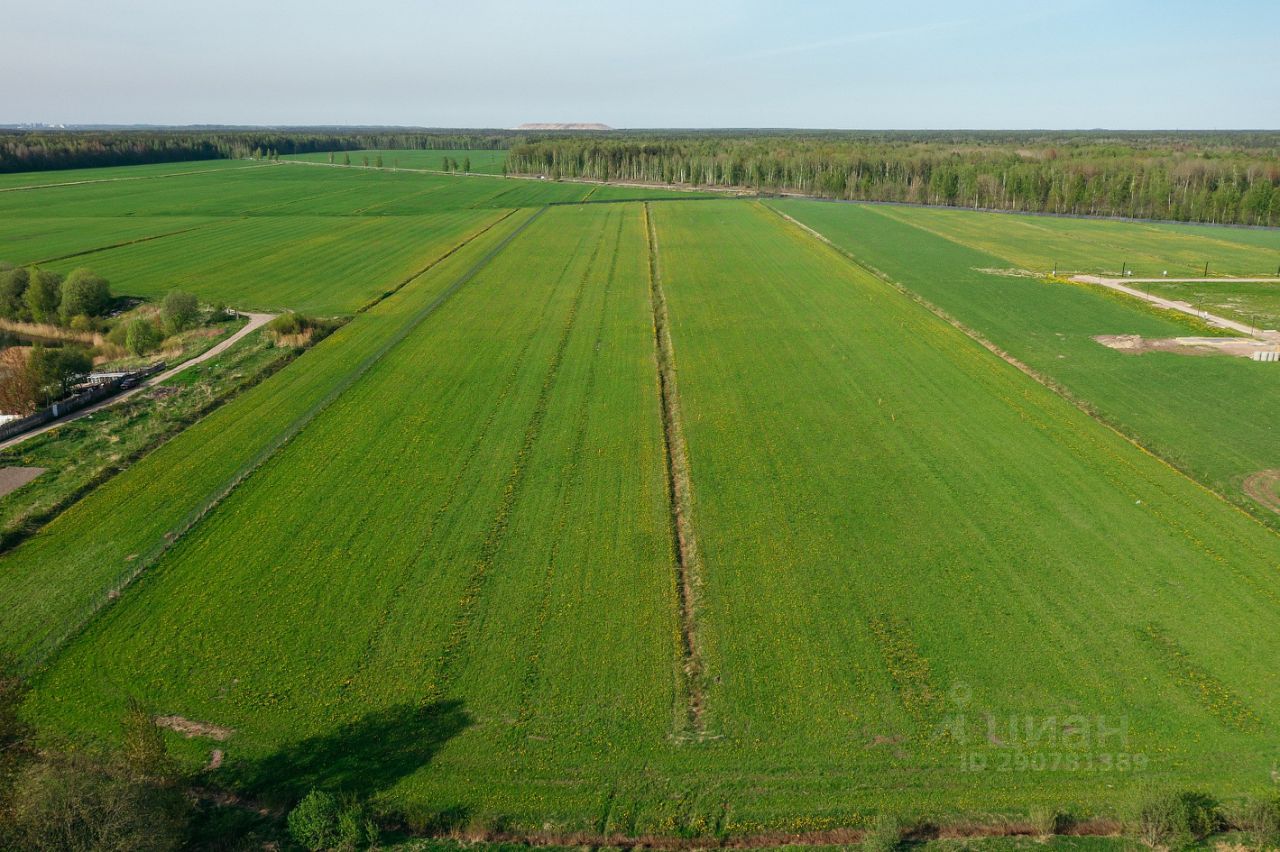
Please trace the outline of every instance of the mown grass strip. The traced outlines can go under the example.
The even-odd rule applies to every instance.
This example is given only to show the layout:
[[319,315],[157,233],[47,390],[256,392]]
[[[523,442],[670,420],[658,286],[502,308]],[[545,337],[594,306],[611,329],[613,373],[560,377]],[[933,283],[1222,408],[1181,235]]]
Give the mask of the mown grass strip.
[[236,469],[228,479],[210,493],[178,523],[165,532],[150,548],[132,557],[129,566],[111,585],[108,592],[66,630],[36,646],[28,658],[29,664],[41,665],[70,639],[82,632],[95,616],[116,599],[136,580],[251,475],[368,372],[371,367],[407,338],[412,331],[430,316],[471,280],[531,224],[546,211],[543,207],[523,222],[406,321],[399,330],[347,372],[324,396],[289,422],[276,436]]
[[675,353],[669,330],[669,319],[661,279],[658,241],[647,202],[643,208],[649,251],[650,294],[667,466],[672,525],[676,556],[677,594],[679,602],[684,682],[687,704],[686,725],[695,736],[705,735],[705,668],[697,635],[696,600],[702,570],[692,512],[692,488],[687,450],[683,433],[676,379]]

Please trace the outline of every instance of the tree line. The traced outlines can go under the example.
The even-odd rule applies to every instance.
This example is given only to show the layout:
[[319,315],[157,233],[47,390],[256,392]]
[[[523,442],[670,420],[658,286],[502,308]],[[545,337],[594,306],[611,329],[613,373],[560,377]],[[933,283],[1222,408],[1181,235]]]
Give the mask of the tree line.
[[374,131],[344,132],[336,130],[327,133],[310,130],[200,131],[127,130],[110,131],[0,131],[0,173],[249,157],[254,156],[273,158],[280,155],[365,149],[445,150],[505,148],[514,136],[503,132],[418,132]]
[[1000,210],[1255,225],[1280,226],[1280,133],[1257,132],[1115,133],[969,133],[955,132],[887,133],[707,133],[669,134],[646,133],[552,135],[513,143],[506,162],[507,173],[742,189],[761,192],[790,192],[832,199],[902,202]]

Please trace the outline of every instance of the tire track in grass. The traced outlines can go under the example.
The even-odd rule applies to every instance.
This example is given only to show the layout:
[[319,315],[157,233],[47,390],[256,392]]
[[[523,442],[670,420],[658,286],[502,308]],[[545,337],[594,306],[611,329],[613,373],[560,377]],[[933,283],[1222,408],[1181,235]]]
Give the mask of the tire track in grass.
[[358,363],[317,402],[297,416],[260,450],[233,472],[231,476],[211,492],[179,522],[168,530],[150,548],[126,560],[127,567],[108,588],[102,598],[88,609],[68,630],[37,645],[32,651],[29,660],[35,665],[42,664],[69,640],[80,634],[98,614],[113,602],[149,568],[155,565],[163,555],[196,526],[247,479],[360,379],[379,361],[406,339],[412,331],[442,306],[545,212],[544,206],[519,225],[423,307],[413,314],[395,334]]
[[671,521],[675,557],[676,591],[679,605],[683,683],[686,705],[679,735],[697,740],[705,737],[705,687],[706,673],[697,631],[697,597],[702,584],[702,566],[692,514],[692,487],[676,382],[675,356],[669,328],[669,319],[662,285],[657,236],[649,205],[647,201],[643,206],[649,253],[650,301],[653,318],[656,359],[666,454]]
[[[499,393],[493,396],[493,403],[481,427],[477,429],[461,464],[446,489],[445,498],[432,514],[421,542],[404,565],[405,572],[393,588],[386,604],[383,608],[352,673],[343,686],[343,692],[356,681],[368,665],[390,622],[392,609],[407,588],[413,574],[411,569],[420,559],[432,541],[439,524],[451,509],[461,488],[462,483],[474,460],[479,457],[480,450],[505,402],[515,385],[526,356],[536,339],[554,299],[555,291],[552,287],[542,307],[538,318],[512,362]],[[568,270],[586,238],[585,231],[574,250],[568,257],[558,276],[562,278]]]
[[[525,482],[531,452],[540,435],[550,399],[568,343],[575,325],[589,275],[584,272],[563,325],[560,337],[546,373],[514,463],[505,483],[495,518],[483,543],[460,600],[459,610],[437,661],[435,674],[426,691],[430,701],[446,694],[457,671],[457,663],[465,649],[478,604],[506,537],[512,512]],[[598,241],[586,266],[589,273],[598,256],[600,245]]]
[[589,403],[594,391],[598,372],[599,359],[597,355],[603,342],[610,298],[616,277],[625,218],[619,215],[613,242],[613,250],[602,296],[600,312],[594,334],[592,356],[589,364],[582,403],[579,407],[570,448],[569,469],[562,477],[565,484],[560,497],[555,528],[542,580],[541,591],[535,624],[528,644],[531,650],[518,692],[516,720],[512,728],[513,736],[518,740],[520,731],[526,726],[531,716],[531,705],[541,671],[539,650],[542,644],[546,622],[550,616],[555,568],[559,550],[570,515],[570,501],[579,482],[582,467],[579,463],[589,424]]

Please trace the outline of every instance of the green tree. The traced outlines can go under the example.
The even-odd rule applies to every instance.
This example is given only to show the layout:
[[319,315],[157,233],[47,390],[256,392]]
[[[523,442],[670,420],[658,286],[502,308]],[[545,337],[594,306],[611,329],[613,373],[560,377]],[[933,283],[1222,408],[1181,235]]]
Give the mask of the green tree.
[[192,294],[178,290],[172,290],[166,294],[161,306],[161,316],[168,333],[173,334],[190,327],[196,323],[199,317],[199,309],[197,297]]
[[126,348],[135,355],[141,356],[155,348],[162,340],[161,332],[149,321],[139,317],[130,322],[127,328],[126,337]]
[[375,157],[375,167],[379,169],[383,169],[383,159],[380,154]]
[[335,155],[333,152],[329,152],[328,157],[328,162],[330,165],[334,164],[335,159]]
[[462,165],[462,171],[465,173],[469,173],[471,169],[471,161],[469,157],[464,157]]
[[112,300],[109,284],[106,279],[86,268],[78,268],[70,273],[62,283],[60,309],[64,322],[78,316],[96,317],[104,315],[111,306]]
[[32,348],[29,369],[36,385],[46,402],[51,402],[68,395],[75,384],[92,370],[92,360],[87,350],[77,346],[46,347],[37,345]]
[[21,320],[27,316],[27,307],[25,299],[25,293],[28,286],[29,274],[27,270],[19,267],[0,271],[0,316],[12,320]]
[[343,166],[351,166],[351,159],[349,153],[344,153],[343,162]]
[[28,274],[28,283],[25,293],[27,311],[32,320],[39,323],[56,322],[61,295],[60,288],[60,277],[55,273],[34,268]]

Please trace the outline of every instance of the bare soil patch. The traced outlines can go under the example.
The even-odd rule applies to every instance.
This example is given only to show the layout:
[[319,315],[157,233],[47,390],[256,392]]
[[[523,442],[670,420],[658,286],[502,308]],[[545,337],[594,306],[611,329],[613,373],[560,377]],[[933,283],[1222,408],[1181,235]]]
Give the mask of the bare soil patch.
[[0,469],[0,497],[8,494],[27,484],[46,471],[46,468],[32,467],[6,467]]
[[1093,339],[1104,346],[1130,354],[1142,354],[1148,352],[1169,352],[1196,356],[1218,354],[1251,359],[1255,353],[1276,351],[1277,345],[1274,341],[1234,337],[1205,337],[1145,338],[1138,335],[1096,335]]
[[1246,477],[1242,484],[1242,489],[1245,494],[1259,503],[1280,514],[1280,469],[1270,469],[1257,472]]
[[157,726],[177,732],[187,738],[204,737],[223,742],[234,734],[234,730],[223,726],[192,720],[176,715],[155,717],[155,722]]

